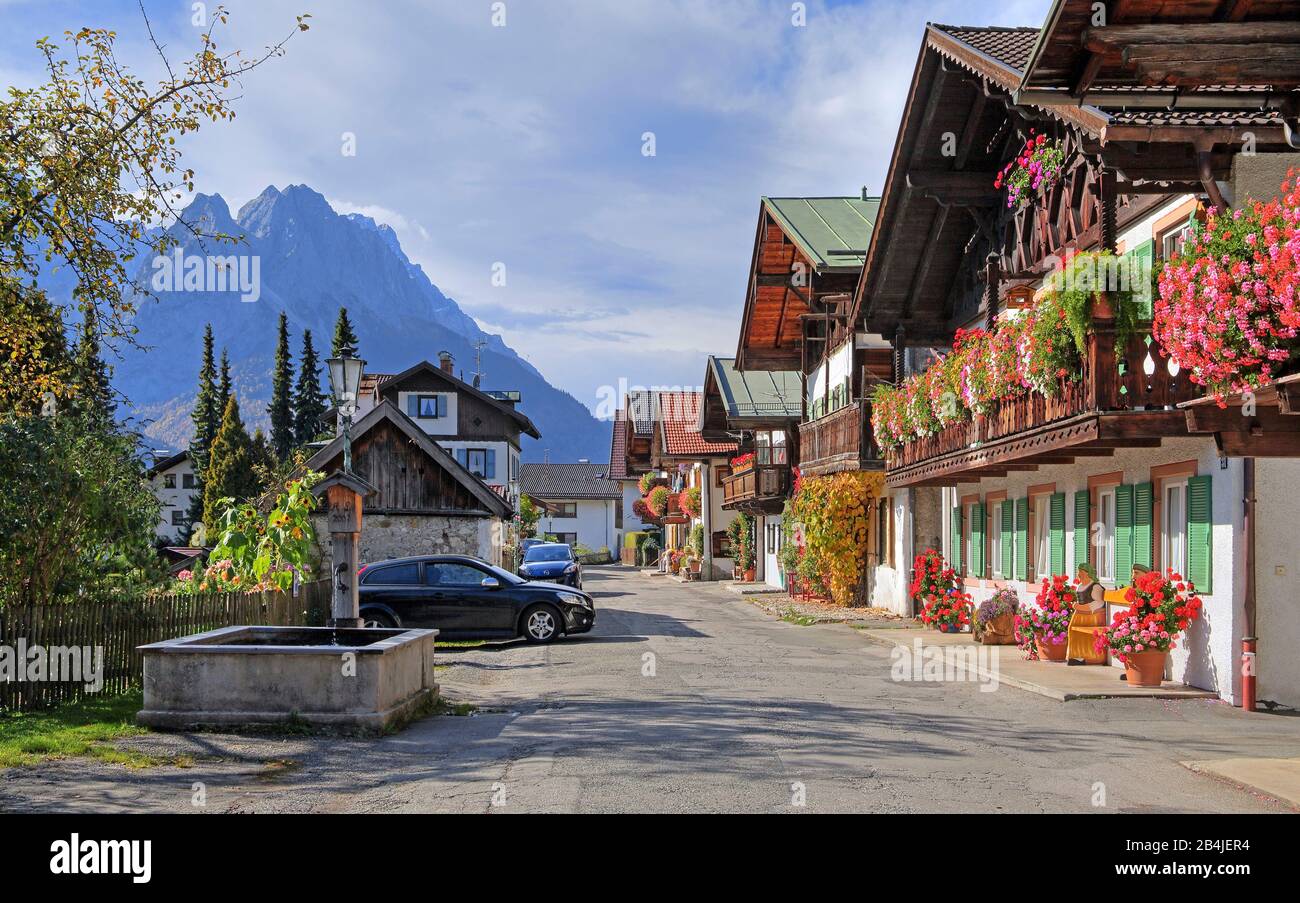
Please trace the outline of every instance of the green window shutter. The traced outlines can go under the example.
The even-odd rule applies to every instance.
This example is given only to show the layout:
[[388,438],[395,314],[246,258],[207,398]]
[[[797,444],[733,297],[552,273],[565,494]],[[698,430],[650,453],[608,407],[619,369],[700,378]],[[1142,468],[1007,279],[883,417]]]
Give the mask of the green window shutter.
[[1011,500],[1004,500],[1001,506],[1001,573],[1004,579],[1010,579],[1013,572],[1014,524],[1014,509]]
[[1129,287],[1133,294],[1133,298],[1140,306],[1140,318],[1147,320],[1152,319],[1153,307],[1153,289],[1151,283],[1151,274],[1153,270],[1155,242],[1150,239],[1127,252],[1124,257],[1131,265]]
[[1023,497],[1015,500],[1015,535],[1016,539],[1014,580],[1026,580],[1028,569],[1027,565],[1028,537],[1027,527],[1028,517],[1028,497]]
[[1065,573],[1065,493],[1056,493],[1051,496],[1049,504],[1050,517],[1049,524],[1050,566],[1053,575]]
[[1117,585],[1126,585],[1130,582],[1133,559],[1133,485],[1119,485],[1115,491],[1116,508],[1115,553],[1115,581]]
[[960,503],[952,509],[951,518],[950,566],[960,574],[961,570],[962,548],[964,537],[962,528],[963,518],[962,508]]
[[985,566],[986,555],[985,546],[986,522],[985,507],[982,503],[976,503],[972,508],[971,538],[972,536],[971,571],[973,576],[981,578],[986,577]]
[[1187,491],[1188,529],[1188,572],[1185,576],[1192,582],[1199,593],[1208,594],[1212,592],[1212,507],[1211,476],[1205,475],[1189,478]]
[[1153,483],[1147,482],[1134,486],[1133,509],[1133,524],[1132,563],[1149,568],[1153,566],[1152,544],[1153,536],[1152,530],[1153,520]]
[[1090,528],[1090,493],[1087,489],[1076,491],[1074,501],[1074,564],[1076,572],[1079,565],[1089,560],[1088,536]]

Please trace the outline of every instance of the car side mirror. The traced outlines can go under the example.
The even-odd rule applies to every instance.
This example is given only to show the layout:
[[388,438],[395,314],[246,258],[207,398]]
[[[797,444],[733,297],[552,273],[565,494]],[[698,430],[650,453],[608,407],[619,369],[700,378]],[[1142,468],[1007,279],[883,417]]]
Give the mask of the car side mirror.
[[496,589],[500,587],[499,581],[493,577],[486,577],[481,582],[481,587],[489,589]]

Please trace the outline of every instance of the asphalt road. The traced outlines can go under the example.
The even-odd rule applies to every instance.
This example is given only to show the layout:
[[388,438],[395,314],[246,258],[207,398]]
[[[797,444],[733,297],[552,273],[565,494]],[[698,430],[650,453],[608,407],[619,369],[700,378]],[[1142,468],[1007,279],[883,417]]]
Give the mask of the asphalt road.
[[1006,686],[984,693],[976,683],[892,680],[890,651],[843,625],[798,626],[777,620],[717,585],[682,585],[627,569],[588,569],[587,588],[597,597],[598,621],[594,633],[541,648],[515,643],[439,651],[444,696],[478,706],[473,715],[431,717],[382,739],[253,737],[219,734],[147,735],[124,744],[150,753],[190,755],[193,765],[135,770],[74,759],[0,773],[0,811],[346,812],[1126,812],[1284,812],[1282,805],[1183,768],[1181,761],[1294,755],[1300,746],[1300,718],[1244,714],[1214,701],[1101,700],[1060,703]]

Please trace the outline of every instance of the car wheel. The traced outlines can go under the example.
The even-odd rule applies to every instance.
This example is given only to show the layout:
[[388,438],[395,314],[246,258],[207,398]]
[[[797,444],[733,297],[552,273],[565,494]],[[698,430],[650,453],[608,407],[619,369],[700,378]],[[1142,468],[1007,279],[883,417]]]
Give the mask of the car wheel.
[[389,629],[396,628],[396,624],[392,617],[385,612],[373,610],[361,611],[362,626],[366,628],[385,628]]
[[521,619],[522,633],[525,639],[531,644],[545,644],[550,642],[558,636],[561,628],[561,620],[557,610],[548,605],[540,604],[527,609]]

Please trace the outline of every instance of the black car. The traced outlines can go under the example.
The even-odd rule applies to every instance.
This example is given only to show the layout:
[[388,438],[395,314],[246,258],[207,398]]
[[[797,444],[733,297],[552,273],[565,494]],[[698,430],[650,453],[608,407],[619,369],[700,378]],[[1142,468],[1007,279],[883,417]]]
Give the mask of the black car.
[[541,543],[526,547],[518,575],[526,580],[542,580],[554,583],[564,584],[580,589],[582,585],[582,566],[574,555],[571,547],[563,543]]
[[528,581],[473,557],[448,555],[394,559],[363,566],[359,572],[360,615],[366,627],[438,628],[441,639],[524,638],[532,643],[548,643],[560,635],[590,631],[595,621],[593,598],[580,590],[551,583]]

